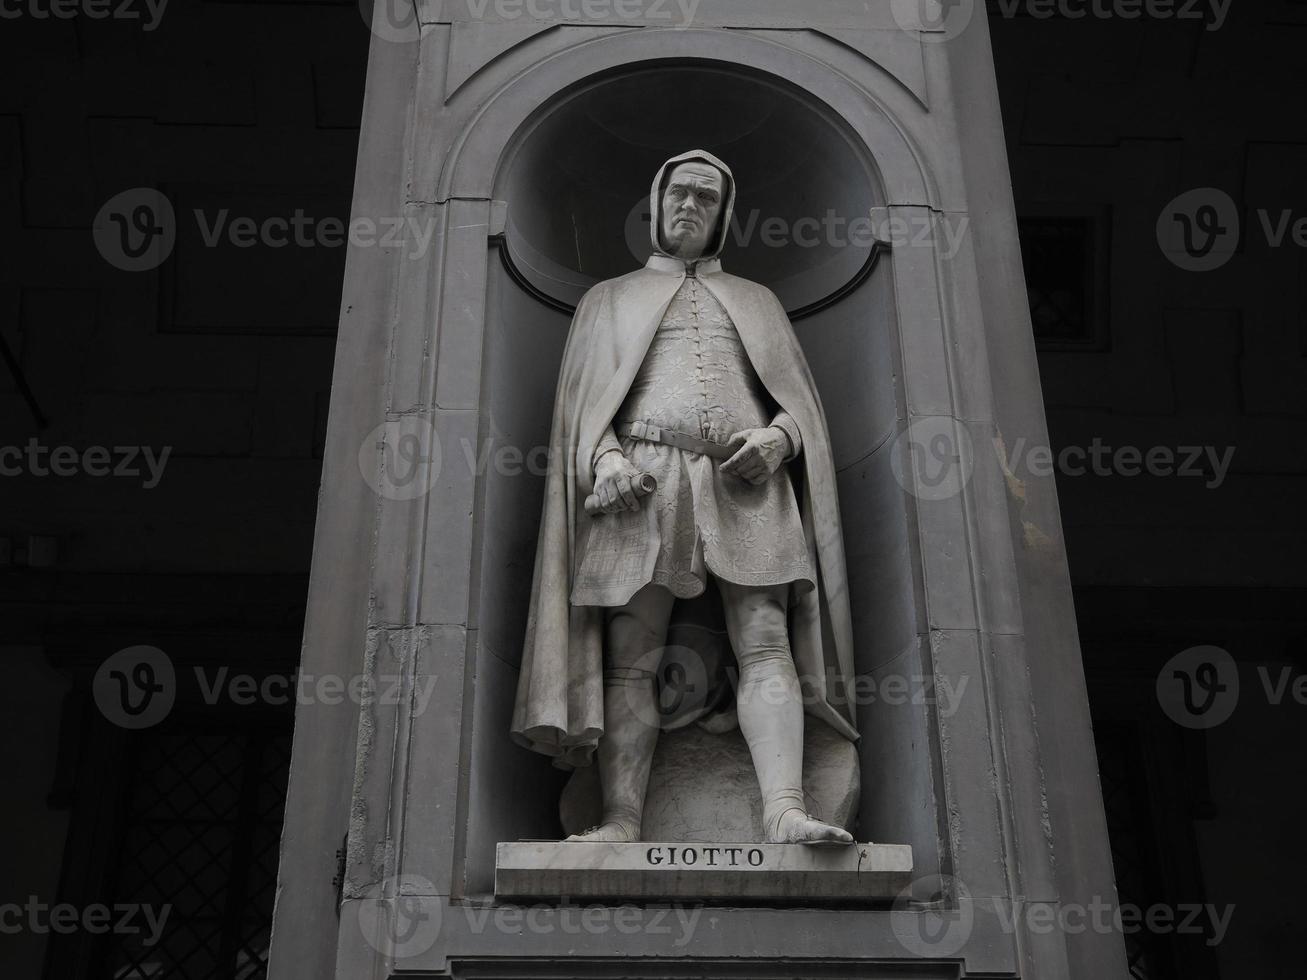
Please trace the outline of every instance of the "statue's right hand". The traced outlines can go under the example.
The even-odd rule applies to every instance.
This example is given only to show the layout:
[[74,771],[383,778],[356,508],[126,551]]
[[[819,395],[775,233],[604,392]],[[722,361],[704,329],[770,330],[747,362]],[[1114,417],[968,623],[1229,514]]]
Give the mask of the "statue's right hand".
[[610,451],[601,456],[596,465],[595,494],[598,498],[603,513],[610,514],[639,509],[640,504],[632,482],[641,475],[641,471],[628,460],[622,452]]

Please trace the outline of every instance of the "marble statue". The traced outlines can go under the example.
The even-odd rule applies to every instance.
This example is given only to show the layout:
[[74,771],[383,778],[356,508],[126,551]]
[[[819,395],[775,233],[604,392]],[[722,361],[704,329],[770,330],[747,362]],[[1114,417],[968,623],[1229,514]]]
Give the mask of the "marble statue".
[[656,673],[674,603],[717,588],[739,674],[728,710],[706,699],[700,724],[714,731],[738,722],[761,789],[763,838],[770,843],[850,844],[851,834],[805,811],[802,778],[805,714],[856,741],[853,713],[843,696],[852,672],[852,637],[844,555],[830,438],[814,382],[785,311],[770,289],[724,273],[720,259],[736,198],[734,175],[723,161],[699,149],[670,159],[655,176],[651,196],[654,254],[643,269],[593,287],[576,310],[565,350],[557,394],[532,597],[512,728],[514,739],[570,768],[598,762],[603,818],[597,828],[568,840],[638,842],[650,770],[659,731]]

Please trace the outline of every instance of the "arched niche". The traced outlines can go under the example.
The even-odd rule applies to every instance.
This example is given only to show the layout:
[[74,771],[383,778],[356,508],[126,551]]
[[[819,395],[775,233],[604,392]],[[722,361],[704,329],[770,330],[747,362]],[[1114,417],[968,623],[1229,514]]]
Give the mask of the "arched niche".
[[877,249],[870,214],[885,201],[873,164],[854,136],[831,115],[818,113],[791,87],[760,73],[699,62],[646,66],[585,83],[554,102],[513,144],[496,183],[496,197],[508,203],[504,240],[507,260],[526,285],[562,306],[574,308],[586,288],[644,264],[650,254],[650,179],[663,160],[689,149],[705,148],[730,163],[736,178],[739,199],[722,259],[735,274],[770,285],[792,316],[808,315],[851,289],[868,274]]
[[[574,82],[549,99],[531,92],[535,111],[520,119],[500,147],[478,130],[497,114],[499,127],[513,114],[501,105],[491,104],[454,152],[445,180],[483,188],[507,209],[504,234],[489,254],[481,392],[481,438],[490,448],[545,446],[571,307],[588,284],[643,265],[631,216],[647,206],[649,184],[659,164],[675,153],[698,146],[722,156],[738,174],[740,211],[795,216],[867,210],[887,202],[881,161],[843,113],[809,89],[739,64],[707,59],[681,59],[602,71]],[[775,288],[790,309],[828,414],[837,465],[854,622],[857,673],[870,681],[872,695],[858,708],[862,786],[859,839],[911,843],[919,872],[943,867],[937,739],[930,706],[917,698],[887,704],[879,694],[890,677],[924,682],[930,675],[911,508],[890,467],[895,432],[904,414],[893,256],[839,245],[770,248],[756,242],[728,246],[725,268]],[[492,891],[495,842],[558,835],[556,803],[564,779],[541,758],[516,747],[507,736],[532,580],[543,480],[528,456],[511,466],[488,465],[481,470],[475,622],[478,648],[464,866],[465,888],[473,894]],[[916,161],[895,143],[899,169],[910,174]],[[470,167],[467,160],[498,161],[492,174]],[[891,123],[878,117],[872,129],[896,133]]]

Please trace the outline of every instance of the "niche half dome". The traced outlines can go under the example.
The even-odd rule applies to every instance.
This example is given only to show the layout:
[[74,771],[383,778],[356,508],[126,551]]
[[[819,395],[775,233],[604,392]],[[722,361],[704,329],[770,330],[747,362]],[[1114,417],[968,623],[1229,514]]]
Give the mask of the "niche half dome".
[[728,271],[772,287],[792,315],[816,308],[845,293],[870,271],[875,251],[866,217],[883,202],[871,163],[858,143],[811,99],[759,74],[698,63],[669,65],[624,73],[587,84],[547,106],[515,143],[495,195],[507,203],[505,239],[509,264],[527,286],[555,305],[574,307],[590,285],[640,268],[650,256],[649,187],[663,161],[688,149],[708,149],[730,164],[739,186],[736,213],[722,258]]

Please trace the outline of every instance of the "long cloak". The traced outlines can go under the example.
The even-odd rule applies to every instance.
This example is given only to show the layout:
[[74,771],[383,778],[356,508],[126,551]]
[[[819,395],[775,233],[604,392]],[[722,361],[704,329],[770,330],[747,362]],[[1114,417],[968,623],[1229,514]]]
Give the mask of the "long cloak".
[[[651,194],[651,221],[655,252],[644,269],[596,285],[584,296],[575,313],[564,351],[550,435],[550,451],[531,600],[511,731],[514,740],[568,768],[589,764],[604,729],[603,666],[604,608],[569,604],[572,585],[592,519],[584,512],[584,501],[593,491],[592,455],[625,398],[667,309],[686,277],[685,263],[664,253],[659,237],[661,196],[665,178],[678,163],[702,159],[723,171],[729,184],[718,233],[709,252],[695,265],[698,276],[731,316],[750,361],[771,398],[795,419],[802,441],[802,454],[790,465],[812,565],[818,570],[816,590],[791,589],[789,620],[791,646],[804,692],[805,710],[853,741],[857,736],[852,711],[844,696],[853,677],[853,645],[847,579],[835,473],[827,424],[811,373],[782,304],[767,287],[724,273],[716,257],[725,241],[735,197],[735,179],[724,163],[705,151],[692,151],[669,160],[656,176]],[[638,546],[655,555],[660,542],[650,533]]]

